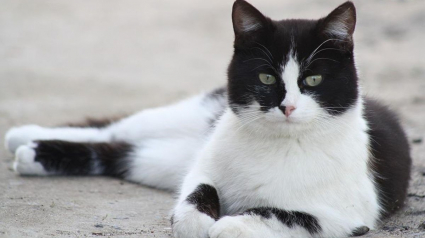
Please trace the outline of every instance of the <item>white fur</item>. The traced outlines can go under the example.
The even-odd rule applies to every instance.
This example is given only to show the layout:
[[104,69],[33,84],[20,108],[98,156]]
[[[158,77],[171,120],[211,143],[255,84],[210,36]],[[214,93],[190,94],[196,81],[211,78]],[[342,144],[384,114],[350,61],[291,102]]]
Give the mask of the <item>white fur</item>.
[[291,50],[288,56],[289,60],[287,62],[282,68],[282,75],[281,77],[284,83],[286,91],[286,95],[284,100],[282,102],[282,106],[295,106],[297,109],[297,104],[300,97],[302,96],[297,82],[299,75],[300,67],[296,59],[293,55],[293,51]]
[[12,153],[15,153],[18,147],[22,145],[26,144],[36,138],[37,138],[36,135],[40,135],[39,134],[42,129],[40,126],[34,125],[25,125],[27,126],[17,127],[9,129],[5,136],[5,146],[8,151]]
[[198,212],[195,206],[191,204],[189,204],[184,200],[178,207],[175,211],[173,219],[174,220],[173,227],[173,233],[175,238],[209,238],[208,233],[209,229],[215,224],[215,220],[203,213]]
[[35,155],[36,157],[35,149],[37,146],[37,144],[31,142],[27,145],[23,145],[19,146],[16,152],[16,155],[15,160],[13,166],[14,170],[19,174],[28,175],[46,175],[48,174],[40,163],[35,161]]
[[27,125],[19,127],[15,127],[11,129],[6,133],[5,140],[5,144],[6,148],[9,152],[14,153],[19,146],[24,145],[34,140],[62,140],[76,142],[105,142],[109,140],[108,134],[96,128],[73,128],[69,127],[53,128],[48,128],[42,127],[35,125]]
[[282,225],[282,223],[274,216],[270,219],[265,219],[259,216],[244,215],[242,216],[227,216],[222,218],[211,227],[209,231],[209,238],[234,238],[238,237],[249,238],[278,238],[301,237],[306,237],[304,238],[313,237],[305,229],[296,226],[292,228],[287,227]]

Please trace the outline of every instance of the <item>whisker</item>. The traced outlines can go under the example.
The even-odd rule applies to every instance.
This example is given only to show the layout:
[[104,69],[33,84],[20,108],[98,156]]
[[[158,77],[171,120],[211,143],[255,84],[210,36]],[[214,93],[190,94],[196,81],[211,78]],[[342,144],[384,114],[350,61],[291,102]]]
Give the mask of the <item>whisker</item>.
[[263,58],[258,58],[260,57],[256,58],[253,58],[243,61],[243,63],[254,60],[261,60],[267,62],[269,65],[271,62]]
[[335,48],[326,48],[322,49],[318,51],[311,55],[310,56],[310,57],[306,60],[311,61],[314,57],[315,56],[321,52],[328,50],[332,50],[343,51],[343,50]]
[[332,59],[326,58],[317,58],[315,59],[309,63],[306,67],[307,68],[314,62],[318,60],[328,60],[333,61],[339,63],[341,62]]
[[306,61],[309,62],[310,62],[310,61],[317,50],[323,45],[331,40],[334,40],[332,39],[328,39],[326,40],[319,45],[310,55],[307,59]]
[[269,62],[273,62],[272,58],[270,58],[270,56],[262,49],[258,47],[254,47],[251,49],[256,49],[260,50],[263,54],[267,56],[267,58],[271,61]]
[[251,72],[261,67],[267,66],[272,69],[276,71],[276,69],[272,66],[269,64],[263,64],[261,65],[256,67],[249,72]]
[[265,49],[269,54],[272,59],[274,59],[272,54],[271,53],[268,49],[268,48],[261,44],[257,42],[254,42]]

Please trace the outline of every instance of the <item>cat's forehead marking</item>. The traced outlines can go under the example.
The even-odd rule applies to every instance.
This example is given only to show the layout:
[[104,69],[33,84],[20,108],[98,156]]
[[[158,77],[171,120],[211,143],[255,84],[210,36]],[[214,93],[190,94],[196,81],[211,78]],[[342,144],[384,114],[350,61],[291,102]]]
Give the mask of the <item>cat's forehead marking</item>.
[[291,105],[295,104],[297,100],[301,93],[301,92],[298,85],[298,80],[300,68],[297,58],[293,52],[293,50],[292,50],[288,53],[287,60],[282,67],[282,73],[281,77],[285,87],[286,93],[285,97],[282,103],[283,106]]

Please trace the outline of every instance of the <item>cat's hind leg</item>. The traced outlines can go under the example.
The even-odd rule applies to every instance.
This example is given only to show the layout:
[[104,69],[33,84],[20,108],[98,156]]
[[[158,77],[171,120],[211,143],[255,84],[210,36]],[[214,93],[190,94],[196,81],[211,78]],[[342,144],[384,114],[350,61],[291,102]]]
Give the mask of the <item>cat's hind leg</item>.
[[[11,152],[16,152],[15,170],[20,174],[25,175],[103,175],[121,177],[127,180],[163,189],[175,190],[180,183],[211,131],[214,123],[219,117],[226,106],[226,90],[220,89],[207,94],[202,94],[169,106],[145,110],[131,116],[109,124],[96,125],[84,128],[76,127],[70,127],[48,128],[36,126],[25,126],[11,129],[6,136],[6,144]],[[126,153],[119,154],[119,148],[125,148]]]
[[16,149],[20,146],[36,140],[58,140],[74,142],[90,142],[94,143],[116,141],[123,141],[134,143],[149,138],[165,139],[169,138],[188,137],[202,139],[208,134],[211,128],[211,124],[220,116],[226,106],[227,96],[225,89],[221,88],[206,94],[201,94],[174,104],[162,107],[144,110],[131,116],[117,120],[116,119],[109,121],[89,120],[87,124],[74,124],[70,126],[49,128],[35,125],[28,125],[12,128],[6,133],[5,140],[5,146],[11,153],[15,153]]

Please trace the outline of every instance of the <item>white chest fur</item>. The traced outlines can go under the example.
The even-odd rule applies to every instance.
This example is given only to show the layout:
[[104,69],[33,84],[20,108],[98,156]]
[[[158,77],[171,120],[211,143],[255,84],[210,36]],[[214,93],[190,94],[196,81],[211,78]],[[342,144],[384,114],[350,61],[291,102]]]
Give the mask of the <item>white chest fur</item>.
[[313,133],[297,138],[264,136],[244,129],[237,130],[233,128],[239,128],[237,116],[229,110],[224,114],[204,152],[201,158],[218,190],[223,215],[239,213],[249,208],[265,206],[274,207],[289,210],[304,211],[315,215],[325,223],[328,221],[334,225],[340,221],[346,226],[368,225],[372,229],[379,214],[379,207],[375,190],[367,165],[369,159],[367,127],[363,118],[354,110],[338,120],[347,120],[343,123],[339,123],[329,127],[326,133]]

